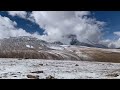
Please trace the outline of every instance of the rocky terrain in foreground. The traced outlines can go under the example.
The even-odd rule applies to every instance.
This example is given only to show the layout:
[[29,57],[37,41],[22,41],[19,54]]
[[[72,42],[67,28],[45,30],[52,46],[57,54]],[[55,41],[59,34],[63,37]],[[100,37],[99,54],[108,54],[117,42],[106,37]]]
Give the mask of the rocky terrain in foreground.
[[8,58],[10,59],[6,59],[2,58],[4,59],[0,59],[0,79],[120,79],[120,63],[101,62],[97,62],[83,61],[73,61],[53,60],[32,59],[22,60],[14,59]]

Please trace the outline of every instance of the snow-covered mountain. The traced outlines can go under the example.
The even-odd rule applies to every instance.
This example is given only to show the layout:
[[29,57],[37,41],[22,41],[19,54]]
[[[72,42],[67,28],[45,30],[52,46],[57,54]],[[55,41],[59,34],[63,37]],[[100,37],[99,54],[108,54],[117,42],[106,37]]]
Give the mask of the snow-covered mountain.
[[108,47],[101,44],[95,43],[88,40],[90,43],[89,45],[89,43],[81,42],[76,39],[72,39],[70,43],[71,45],[75,45],[84,46],[91,47],[104,48],[108,48]]
[[[26,36],[22,36],[18,37],[14,37],[6,38],[0,40],[0,49],[6,50],[4,49],[9,50],[10,49],[11,50],[18,49],[22,50],[30,48],[29,49],[31,48],[32,49],[38,49],[36,50],[41,49],[49,49],[47,48],[56,46],[61,47],[60,45],[64,45],[62,42],[58,41],[53,42],[49,42],[35,38],[36,37]],[[82,42],[80,42],[76,39],[72,40],[70,43],[71,45],[84,46],[91,47],[104,48],[108,48],[104,46],[105,45],[97,44],[92,44],[94,43],[90,44]]]
[[[34,37],[26,36],[22,36],[20,37],[13,37],[2,39],[0,41],[0,58],[24,58],[41,59],[45,59],[62,60],[86,60],[99,61],[120,62],[120,57],[119,59],[120,54],[120,50],[118,49],[111,49],[101,48],[99,44],[93,44],[93,45],[85,43],[78,42],[78,44],[74,43],[71,45],[63,45],[63,43],[58,41],[54,42],[49,42],[38,39]],[[99,45],[99,49],[98,47]]]
[[5,50],[18,50],[33,49],[48,49],[46,46],[46,44],[48,44],[46,41],[40,40],[34,37],[26,36],[23,36],[19,37],[13,37],[7,38],[0,40],[1,43],[0,48],[0,49]]

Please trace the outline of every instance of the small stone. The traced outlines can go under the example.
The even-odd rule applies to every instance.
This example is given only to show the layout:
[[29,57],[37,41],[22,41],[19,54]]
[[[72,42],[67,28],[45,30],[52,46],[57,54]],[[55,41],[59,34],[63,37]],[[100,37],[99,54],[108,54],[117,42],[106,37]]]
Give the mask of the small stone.
[[33,73],[43,73],[43,71],[33,71],[35,72],[30,72]]
[[120,76],[116,73],[112,73],[114,74],[109,74],[105,76],[115,77]]
[[75,66],[79,66],[77,63]]
[[38,64],[41,66],[43,66],[43,64]]
[[27,75],[28,78],[33,79],[39,79],[39,76],[37,74],[36,76],[32,75]]
[[16,73],[20,73],[22,72],[18,72]]
[[23,59],[30,59],[26,57],[26,58]]
[[14,76],[12,77],[16,77],[18,76]]
[[48,79],[54,79],[56,78],[50,75],[47,77],[45,78]]

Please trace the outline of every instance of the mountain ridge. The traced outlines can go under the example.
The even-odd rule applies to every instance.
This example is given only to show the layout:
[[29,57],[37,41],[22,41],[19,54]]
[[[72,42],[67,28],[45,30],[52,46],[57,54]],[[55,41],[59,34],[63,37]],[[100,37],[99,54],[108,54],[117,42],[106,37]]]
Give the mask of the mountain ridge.
[[120,50],[118,49],[101,48],[95,47],[90,47],[83,45],[61,45],[62,43],[58,42],[60,41],[54,43],[46,42],[46,41],[31,37],[11,37],[9,38],[0,40],[0,58],[16,58],[33,59],[44,59],[61,60],[75,60],[80,61],[84,60],[89,61],[93,61],[110,62],[120,62]]

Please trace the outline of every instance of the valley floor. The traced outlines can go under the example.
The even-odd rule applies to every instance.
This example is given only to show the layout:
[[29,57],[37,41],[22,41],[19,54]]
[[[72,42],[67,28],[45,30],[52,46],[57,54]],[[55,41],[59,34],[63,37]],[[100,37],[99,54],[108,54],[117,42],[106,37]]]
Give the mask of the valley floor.
[[48,79],[52,78],[61,79],[120,79],[120,63],[97,62],[83,61],[73,61],[55,60],[51,60],[33,59],[24,59],[20,60],[16,59],[7,59],[1,58],[0,61],[0,79],[36,79]]

